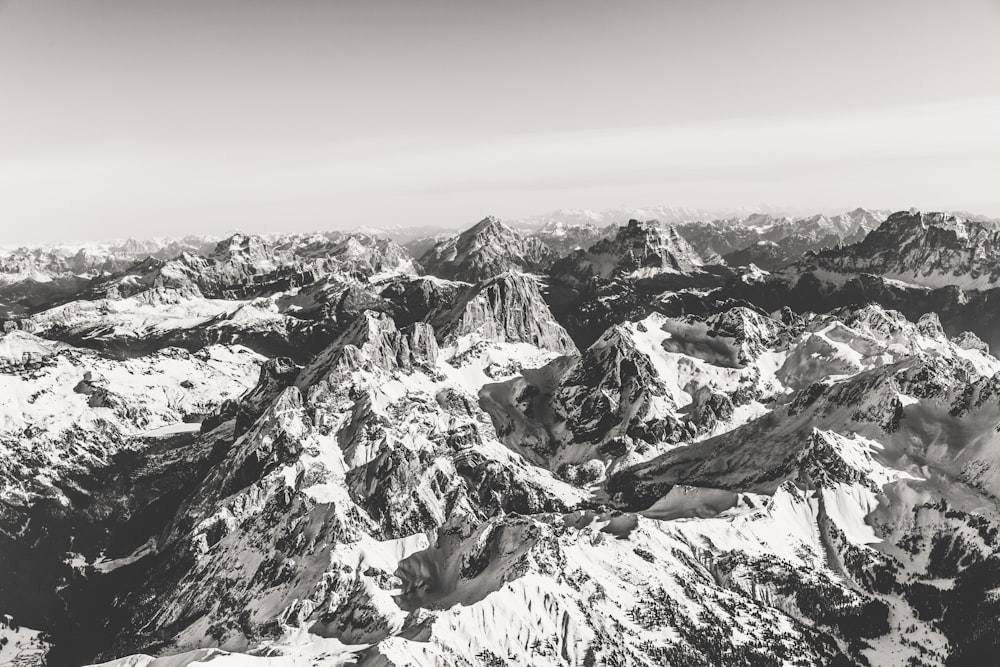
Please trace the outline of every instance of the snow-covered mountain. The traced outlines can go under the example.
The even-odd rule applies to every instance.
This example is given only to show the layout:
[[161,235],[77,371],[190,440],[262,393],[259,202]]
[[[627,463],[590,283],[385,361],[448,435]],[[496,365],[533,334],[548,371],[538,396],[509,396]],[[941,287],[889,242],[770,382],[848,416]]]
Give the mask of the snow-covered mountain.
[[5,284],[32,276],[41,280],[66,273],[78,274],[105,273],[123,269],[146,256],[167,260],[184,252],[196,254],[208,254],[220,239],[209,237],[191,237],[178,239],[149,239],[143,240],[129,239],[117,242],[101,242],[73,245],[58,245],[35,247],[14,247],[0,248],[0,281]]
[[870,273],[923,287],[958,286],[967,289],[983,289],[996,287],[1000,282],[999,258],[1000,224],[966,220],[948,214],[911,212],[894,213],[885,223],[857,243],[847,248],[831,249],[817,253],[815,261],[818,268],[839,273]]
[[881,224],[886,218],[886,212],[859,208],[834,215],[820,214],[802,217],[776,216],[764,213],[755,213],[748,216],[717,219],[707,223],[698,221],[678,225],[678,229],[704,257],[719,256],[727,263],[736,266],[752,263],[768,270],[779,268],[796,260],[804,253],[858,241]]
[[991,304],[1000,289],[1000,271],[996,247],[1000,233],[998,223],[977,217],[967,219],[948,213],[923,213],[916,211],[902,211],[890,215],[884,223],[859,241],[808,253],[769,275],[736,281],[724,292],[727,298],[746,299],[767,309],[787,305],[797,309],[822,310],[859,302],[876,302],[915,318],[926,312],[937,312],[947,333],[954,335],[966,330],[973,331],[995,350],[1000,341],[996,325],[998,321]]
[[754,215],[785,216],[797,213],[786,208],[766,206],[767,205],[720,208],[704,208],[662,205],[643,207],[626,207],[598,210],[565,208],[543,214],[530,216],[510,221],[513,227],[529,231],[541,229],[551,225],[591,225],[598,226],[619,225],[630,219],[657,220],[664,224],[675,224],[733,218],[743,218]]
[[673,226],[663,225],[655,221],[643,222],[633,219],[618,229],[613,237],[602,239],[586,250],[578,249],[559,261],[552,271],[553,275],[565,281],[574,282],[586,282],[592,279],[607,279],[617,277],[633,278],[649,277],[664,273],[687,273],[699,269],[704,262]]
[[610,238],[614,236],[618,228],[613,224],[599,226],[589,223],[578,224],[566,223],[559,221],[550,221],[538,229],[528,232],[532,236],[539,239],[560,256],[568,254],[577,249],[586,249],[603,239]]
[[546,268],[554,258],[553,250],[537,239],[522,235],[493,216],[489,216],[461,233],[441,240],[421,256],[420,263],[431,275],[454,280],[475,281],[485,279],[509,269],[534,271]]
[[[989,221],[912,212],[889,215],[858,211],[797,219],[766,216],[690,225],[651,221],[558,222],[525,232],[490,218],[438,242],[417,261],[397,243],[369,234],[237,235],[164,256],[138,248],[127,262],[73,266],[43,259],[29,268],[65,285],[50,292],[23,290],[23,277],[0,287],[7,302],[0,346],[0,663],[146,667],[165,664],[331,665],[990,665],[997,650],[1000,511],[1000,373],[994,228]],[[770,271],[719,255],[789,252],[800,242],[813,251]],[[732,240],[708,253],[704,239]]]

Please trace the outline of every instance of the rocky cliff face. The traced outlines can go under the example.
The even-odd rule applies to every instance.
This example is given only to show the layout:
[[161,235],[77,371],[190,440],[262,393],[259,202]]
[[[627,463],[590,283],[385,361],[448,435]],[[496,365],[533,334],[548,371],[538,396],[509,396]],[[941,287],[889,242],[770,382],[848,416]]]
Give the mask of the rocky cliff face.
[[471,335],[485,340],[501,342],[520,342],[561,354],[575,354],[577,350],[570,337],[552,315],[539,290],[536,280],[531,276],[514,272],[506,272],[466,290],[458,296],[456,305],[446,312],[442,312],[432,320],[442,341],[454,341],[462,337]]
[[[390,561],[375,555],[387,544],[397,543],[396,561],[429,546],[421,535],[447,523],[476,525],[497,514],[562,512],[580,501],[579,493],[542,472],[532,469],[497,443],[488,421],[481,419],[475,401],[449,379],[450,370],[440,361],[430,328],[421,323],[401,332],[385,314],[365,313],[354,326],[298,374],[245,429],[221,417],[204,436],[227,442],[221,462],[209,471],[199,490],[185,501],[148,563],[153,586],[125,601],[130,617],[114,641],[118,651],[159,637],[182,649],[203,645],[206,635],[223,646],[234,647],[280,635],[280,624],[288,622],[312,628],[318,635],[347,641],[376,642],[388,638],[407,616],[388,591],[399,580]],[[223,605],[217,604],[219,591],[205,585],[221,576],[227,581]],[[188,624],[192,609],[202,616],[194,628]],[[259,385],[251,394],[268,394]]]

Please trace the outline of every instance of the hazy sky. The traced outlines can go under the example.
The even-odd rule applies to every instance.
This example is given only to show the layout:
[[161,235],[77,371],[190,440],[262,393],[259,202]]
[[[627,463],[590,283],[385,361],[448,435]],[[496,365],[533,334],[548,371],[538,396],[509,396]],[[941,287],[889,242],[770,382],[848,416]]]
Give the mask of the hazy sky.
[[362,225],[471,223],[490,213],[509,218],[560,208],[672,205],[716,208],[760,204],[810,208],[853,207],[964,209],[1000,216],[1000,0],[681,1],[535,0],[523,2],[164,0],[0,0],[0,243],[113,236],[347,228]]

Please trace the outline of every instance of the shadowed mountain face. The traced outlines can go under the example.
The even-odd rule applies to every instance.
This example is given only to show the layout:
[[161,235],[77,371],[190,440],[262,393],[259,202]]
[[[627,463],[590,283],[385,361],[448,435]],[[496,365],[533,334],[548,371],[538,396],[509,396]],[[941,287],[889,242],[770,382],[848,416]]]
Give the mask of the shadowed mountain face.
[[579,222],[515,229],[492,217],[425,247],[419,262],[392,240],[363,234],[319,234],[94,245],[83,250],[23,249],[0,252],[0,298],[6,307],[0,346],[0,610],[0,663],[143,666],[167,655],[178,664],[333,665],[947,665],[990,664],[996,651],[1000,469],[1000,363],[996,356],[997,233],[992,223],[944,214],[882,214],[859,209],[838,216],[770,217],[671,225],[633,220],[611,229]]

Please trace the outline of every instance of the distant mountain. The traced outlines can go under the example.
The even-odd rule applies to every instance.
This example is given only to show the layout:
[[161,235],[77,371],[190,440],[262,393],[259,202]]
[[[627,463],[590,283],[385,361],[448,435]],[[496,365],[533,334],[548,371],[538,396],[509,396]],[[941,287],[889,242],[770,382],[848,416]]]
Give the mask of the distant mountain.
[[511,269],[517,269],[530,272],[546,269],[555,258],[554,252],[538,239],[524,236],[495,217],[490,216],[458,234],[441,240],[420,257],[420,263],[428,273],[443,278],[473,282],[487,279]]
[[952,336],[969,329],[987,342],[992,350],[1000,346],[999,316],[990,305],[1000,295],[1000,258],[996,250],[1000,234],[1000,224],[989,220],[967,220],[950,213],[923,213],[916,211],[902,211],[890,215],[884,223],[857,242],[806,253],[768,275],[748,275],[727,285],[714,298],[744,299],[767,309],[789,306],[797,310],[823,310],[861,303],[875,303],[898,310],[908,317],[915,318],[926,312],[937,312],[946,331]]
[[510,221],[511,226],[520,229],[537,230],[551,224],[578,225],[593,225],[599,227],[624,224],[629,219],[651,220],[655,219],[665,224],[674,224],[687,222],[706,221],[738,217],[742,218],[759,213],[778,216],[791,214],[788,209],[764,206],[709,209],[691,207],[656,206],[652,207],[622,208],[598,210],[576,209],[563,209]]
[[530,231],[526,234],[542,241],[559,256],[565,255],[577,249],[586,249],[601,240],[614,236],[618,229],[617,225],[598,226],[591,224],[575,224],[558,221],[550,221],[537,230]]
[[967,220],[943,213],[900,212],[889,216],[885,223],[854,245],[821,251],[805,261],[815,262],[817,268],[844,273],[870,273],[925,287],[955,286],[978,289],[997,287],[1000,283],[1000,223]]
[[721,255],[728,264],[741,265],[751,262],[767,270],[776,269],[798,258],[806,252],[858,241],[884,221],[886,213],[859,208],[833,216],[817,215],[802,218],[778,217],[767,214],[754,214],[746,217],[681,224],[677,228],[703,256]]
[[621,277],[633,279],[652,276],[663,273],[683,273],[699,270],[704,262],[673,226],[661,224],[657,221],[640,222],[634,219],[618,229],[613,238],[603,238],[586,250],[579,249],[559,261],[552,269],[552,275],[559,280],[585,283],[593,278],[606,279]]
[[745,247],[728,253],[720,258],[725,263],[734,266],[748,266],[753,265],[766,269],[774,269],[785,265],[792,261],[792,256],[776,242],[762,240]]
[[0,285],[27,279],[41,282],[68,274],[93,275],[121,270],[141,259],[148,257],[167,260],[184,252],[195,254],[208,254],[221,239],[217,237],[206,237],[189,236],[181,239],[152,239],[86,243],[82,244],[0,248]]

